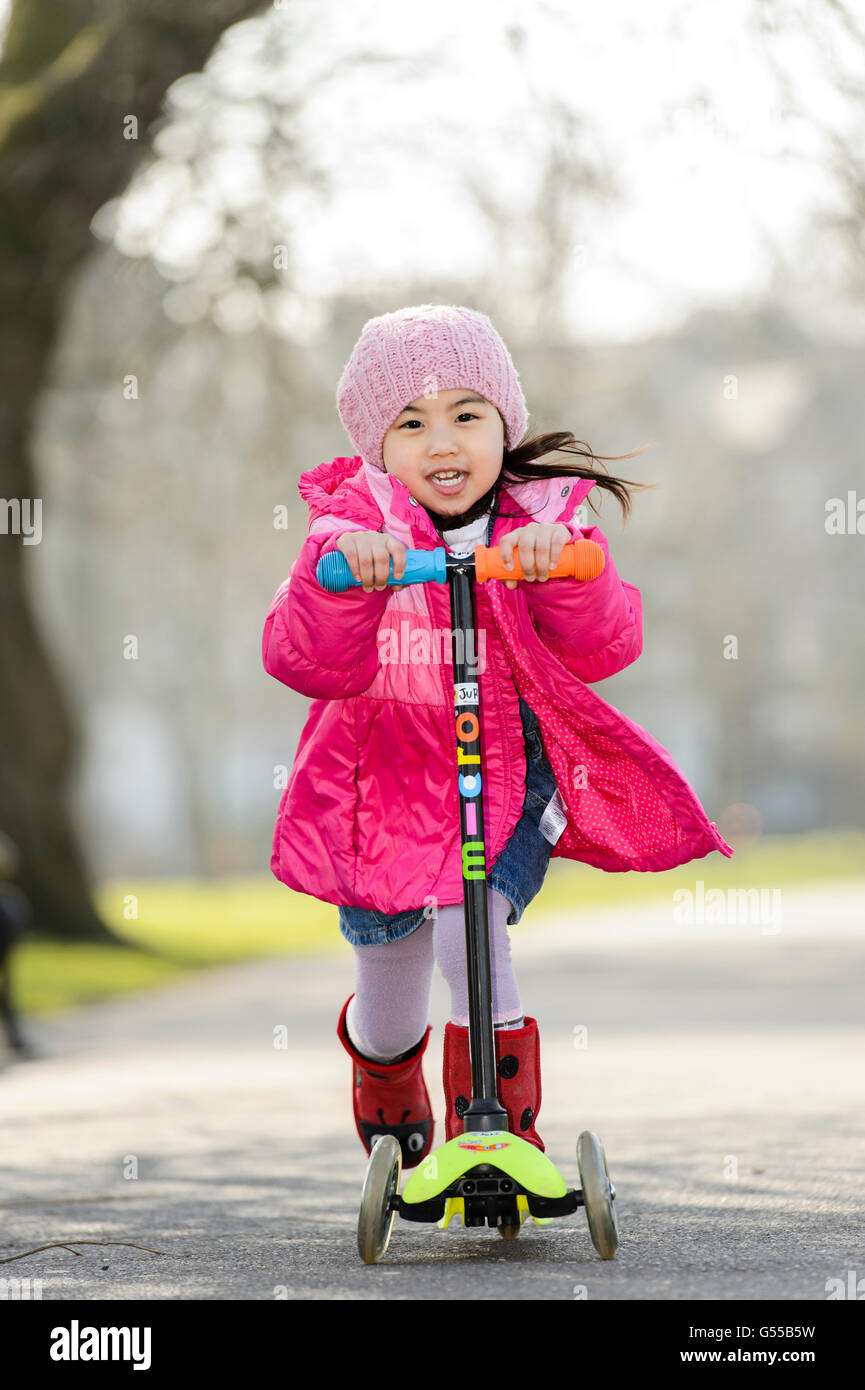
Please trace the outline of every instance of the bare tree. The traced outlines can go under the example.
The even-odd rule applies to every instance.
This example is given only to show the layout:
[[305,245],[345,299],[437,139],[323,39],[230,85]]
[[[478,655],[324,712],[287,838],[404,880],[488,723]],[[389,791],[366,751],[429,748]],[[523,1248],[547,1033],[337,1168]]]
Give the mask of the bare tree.
[[[805,122],[821,143],[817,150],[787,152],[805,167],[811,161],[831,178],[838,195],[838,207],[822,209],[812,219],[803,236],[802,249],[810,259],[821,252],[814,235],[825,237],[825,245],[840,249],[844,258],[839,289],[858,302],[865,294],[865,112],[865,25],[855,6],[843,0],[824,0],[821,6],[800,5],[787,0],[754,0],[751,23],[760,41],[767,68],[775,84],[783,117],[791,122]],[[820,70],[837,96],[842,98],[847,119],[843,124],[838,120],[838,102],[824,110],[814,99],[814,86],[802,86],[777,38],[803,37],[810,45]]]
[[[260,0],[210,0],[207,5],[176,6],[168,0],[67,0],[61,7],[48,0],[14,0],[0,68],[0,489],[3,520],[13,517],[22,500],[39,496],[30,443],[39,398],[49,377],[53,352],[71,279],[94,245],[89,223],[99,207],[124,190],[139,159],[143,136],[159,113],[167,87],[184,74],[199,70],[226,28],[269,7]],[[4,733],[0,775],[0,826],[21,849],[20,884],[33,903],[35,928],[42,934],[67,939],[116,940],[95,911],[80,850],[67,807],[67,787],[76,744],[75,726],[34,617],[26,569],[27,546],[9,523],[0,535],[0,727]],[[139,138],[127,138],[133,117]]]

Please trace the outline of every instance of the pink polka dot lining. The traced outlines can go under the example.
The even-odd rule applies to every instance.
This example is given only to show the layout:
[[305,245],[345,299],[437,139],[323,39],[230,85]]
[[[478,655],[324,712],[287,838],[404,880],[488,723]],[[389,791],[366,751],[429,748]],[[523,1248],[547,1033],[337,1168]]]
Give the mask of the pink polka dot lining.
[[521,678],[521,694],[539,718],[546,753],[568,812],[568,823],[556,846],[556,854],[579,859],[605,851],[628,862],[675,848],[692,837],[683,831],[654,783],[630,754],[612,737],[572,709],[553,702],[535,678],[517,635],[515,614],[503,601],[495,583],[486,586],[509,658]]

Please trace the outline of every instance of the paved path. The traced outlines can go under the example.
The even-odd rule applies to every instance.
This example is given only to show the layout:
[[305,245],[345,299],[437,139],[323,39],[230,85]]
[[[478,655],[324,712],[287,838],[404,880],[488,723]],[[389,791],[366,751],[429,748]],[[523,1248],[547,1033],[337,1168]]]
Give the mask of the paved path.
[[[581,1212],[542,1228],[529,1224],[508,1244],[487,1229],[442,1231],[397,1220],[385,1262],[366,1268],[357,1258],[354,1228],[366,1161],[350,1120],[349,1063],[334,1034],[337,1011],[353,987],[351,950],[313,959],[277,958],[203,974],[137,998],[95,1006],[28,1025],[42,1058],[0,1071],[0,1257],[59,1240],[70,1244],[3,1265],[0,1275],[42,1279],[42,1299],[516,1299],[825,1300],[827,1278],[865,1277],[863,1087],[865,950],[862,933],[865,880],[784,892],[781,930],[752,925],[676,926],[668,906],[555,918],[529,913],[512,947],[525,1009],[540,1017],[544,1088],[539,1132],[570,1185],[578,1185],[574,1141],[583,1127],[600,1133],[617,1190],[621,1248],[613,1262],[597,1258]],[[437,974],[426,1073],[437,1116],[441,1115],[440,1048],[447,1008],[445,987]],[[286,1046],[274,1047],[274,1031],[284,1026]],[[77,1241],[131,1242],[146,1249]]]

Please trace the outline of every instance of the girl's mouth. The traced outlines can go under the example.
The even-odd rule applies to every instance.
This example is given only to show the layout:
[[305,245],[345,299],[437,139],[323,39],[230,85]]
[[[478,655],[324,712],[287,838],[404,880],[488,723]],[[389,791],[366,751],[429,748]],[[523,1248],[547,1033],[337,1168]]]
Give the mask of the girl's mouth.
[[427,480],[441,496],[455,496],[460,494],[467,482],[467,474],[460,471],[457,476],[457,470],[441,470],[440,474],[429,475]]

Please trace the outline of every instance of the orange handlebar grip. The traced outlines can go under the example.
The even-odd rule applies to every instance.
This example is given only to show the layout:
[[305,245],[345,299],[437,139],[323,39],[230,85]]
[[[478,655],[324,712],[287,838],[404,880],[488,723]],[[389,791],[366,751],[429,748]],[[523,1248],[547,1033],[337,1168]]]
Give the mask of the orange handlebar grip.
[[[549,571],[549,578],[573,578],[581,580],[590,580],[599,576],[605,568],[605,555],[602,547],[596,541],[581,539],[563,546],[557,565]],[[476,546],[474,554],[476,579],[481,583],[489,579],[520,580],[525,578],[516,548],[512,554],[513,569],[509,569],[503,564],[499,547]]]

